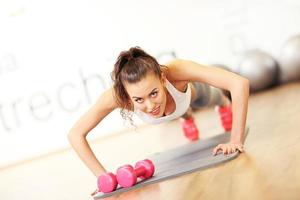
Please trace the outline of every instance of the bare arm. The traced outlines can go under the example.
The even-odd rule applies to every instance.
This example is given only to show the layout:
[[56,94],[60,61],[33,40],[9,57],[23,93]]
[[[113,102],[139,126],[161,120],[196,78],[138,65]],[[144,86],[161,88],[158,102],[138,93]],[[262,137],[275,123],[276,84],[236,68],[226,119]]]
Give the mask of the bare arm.
[[114,110],[117,106],[114,100],[113,95],[113,90],[109,89],[102,94],[94,105],[76,122],[69,132],[68,137],[69,141],[74,149],[81,159],[92,172],[96,177],[107,171],[105,169],[97,159],[95,155],[87,142],[86,138],[89,132],[107,115]]
[[249,81],[245,78],[236,74],[216,67],[210,66],[204,66],[200,64],[191,61],[183,60],[175,60],[166,65],[170,67],[169,74],[168,74],[172,79],[180,81],[200,81],[211,85],[220,88],[230,91],[232,98],[233,124],[232,123],[231,142],[233,143],[242,143],[243,135],[245,130],[245,126],[247,113],[249,90]]

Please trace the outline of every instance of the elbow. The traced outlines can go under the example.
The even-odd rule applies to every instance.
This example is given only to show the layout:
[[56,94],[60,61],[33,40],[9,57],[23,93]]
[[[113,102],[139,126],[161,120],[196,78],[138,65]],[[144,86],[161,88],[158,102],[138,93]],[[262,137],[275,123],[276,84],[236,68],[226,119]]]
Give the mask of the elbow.
[[75,136],[74,132],[69,132],[67,135],[67,136],[69,143],[73,144],[72,143],[73,139],[74,141]]
[[249,95],[250,87],[250,82],[247,78],[241,77],[232,84],[231,92],[239,94],[243,94],[248,96]]
[[249,93],[250,89],[250,83],[249,79],[243,77],[241,81],[242,83],[241,84],[244,91],[244,92]]
[[67,135],[68,140],[70,140],[73,136],[74,135],[73,132],[69,132]]
[[76,140],[80,138],[82,136],[76,132],[72,131],[70,131],[67,135],[68,141],[72,144],[74,140]]

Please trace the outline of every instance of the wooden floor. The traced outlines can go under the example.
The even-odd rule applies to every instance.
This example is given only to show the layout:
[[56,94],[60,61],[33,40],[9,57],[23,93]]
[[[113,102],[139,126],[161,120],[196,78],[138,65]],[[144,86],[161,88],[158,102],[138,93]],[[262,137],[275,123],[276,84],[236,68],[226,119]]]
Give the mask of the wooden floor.
[[[251,96],[249,104],[248,123],[250,130],[245,146],[246,152],[234,160],[216,167],[190,174],[132,191],[110,199],[151,200],[169,200],[220,199],[224,200],[259,199],[267,200],[272,199],[293,200],[300,199],[300,82],[282,86],[260,93]],[[17,200],[21,199],[36,200],[61,200],[90,199],[89,195],[96,187],[96,179],[79,160],[73,151],[69,149],[58,153],[37,159],[9,168],[0,171],[0,200]],[[134,131],[130,131],[92,142],[92,145],[98,157],[108,169],[114,171],[119,166],[125,163],[131,163],[144,158],[150,154],[187,143],[182,133],[178,120],[156,126],[143,126]],[[221,129],[218,117],[212,108],[196,113],[196,120],[201,132],[201,139],[220,133]]]

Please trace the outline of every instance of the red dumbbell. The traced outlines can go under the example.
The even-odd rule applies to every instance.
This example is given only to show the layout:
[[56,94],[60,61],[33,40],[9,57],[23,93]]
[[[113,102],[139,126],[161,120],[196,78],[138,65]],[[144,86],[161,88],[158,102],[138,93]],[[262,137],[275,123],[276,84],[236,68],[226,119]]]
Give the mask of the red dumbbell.
[[186,139],[187,137],[190,141],[194,141],[199,139],[199,132],[195,123],[194,122],[193,118],[188,118],[190,119],[184,119],[184,121],[182,122],[182,126]]
[[116,177],[119,184],[121,186],[125,188],[128,187],[130,187],[136,184],[137,180],[138,176],[139,177],[142,179],[147,179],[153,176],[155,169],[154,164],[149,159],[145,159],[136,163],[135,168],[134,168],[130,165],[126,165],[118,168]]
[[97,182],[98,190],[104,193],[108,193],[114,191],[118,185],[116,177],[113,173],[109,172],[99,176]]
[[223,127],[226,132],[227,132],[231,131],[232,127],[232,120],[233,118],[231,105],[227,106],[218,106],[215,108],[218,113],[219,113],[222,124]]

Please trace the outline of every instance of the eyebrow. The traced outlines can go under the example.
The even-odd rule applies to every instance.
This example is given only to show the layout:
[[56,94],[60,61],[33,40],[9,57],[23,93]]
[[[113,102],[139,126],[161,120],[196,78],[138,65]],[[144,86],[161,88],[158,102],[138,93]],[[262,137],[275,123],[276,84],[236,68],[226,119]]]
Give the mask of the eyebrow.
[[[156,90],[158,89],[156,88],[154,88],[149,94],[149,95],[155,91]],[[140,99],[142,97],[138,97],[134,96],[131,98],[135,98]]]

